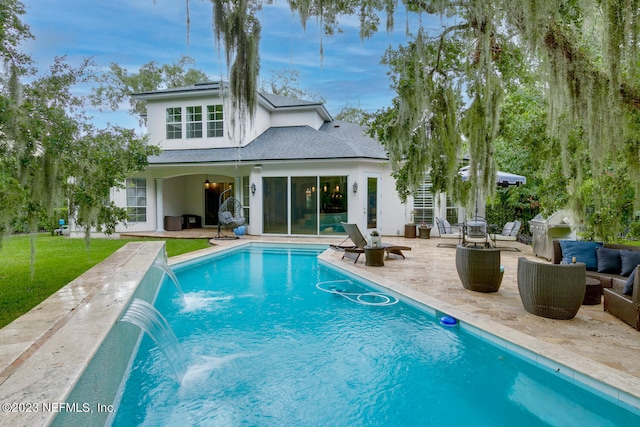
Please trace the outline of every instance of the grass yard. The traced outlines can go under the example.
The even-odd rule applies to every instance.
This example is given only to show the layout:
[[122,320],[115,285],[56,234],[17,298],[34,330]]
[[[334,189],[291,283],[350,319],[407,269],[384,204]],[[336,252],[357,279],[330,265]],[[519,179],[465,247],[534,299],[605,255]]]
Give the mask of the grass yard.
[[[58,290],[95,265],[101,262],[126,243],[146,239],[91,239],[90,250],[86,248],[84,239],[71,239],[47,234],[36,234],[34,275],[31,277],[31,248],[29,235],[19,235],[11,236],[3,240],[0,250],[0,328],[27,312]],[[169,257],[208,247],[208,239],[167,239],[166,246]]]

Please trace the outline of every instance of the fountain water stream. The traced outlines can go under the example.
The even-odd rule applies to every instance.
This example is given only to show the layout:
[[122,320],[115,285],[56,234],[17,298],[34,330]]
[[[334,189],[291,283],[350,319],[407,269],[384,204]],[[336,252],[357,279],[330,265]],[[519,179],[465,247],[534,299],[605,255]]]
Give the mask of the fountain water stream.
[[160,258],[156,258],[154,262],[153,266],[162,270],[172,281],[177,289],[179,293],[181,298],[184,299],[184,293],[182,289],[178,279],[173,271],[164,259]]
[[171,327],[167,321],[157,309],[145,301],[138,299],[134,299],[129,306],[120,320],[138,326],[151,337],[165,356],[173,369],[176,381],[181,383],[186,371],[185,355]]

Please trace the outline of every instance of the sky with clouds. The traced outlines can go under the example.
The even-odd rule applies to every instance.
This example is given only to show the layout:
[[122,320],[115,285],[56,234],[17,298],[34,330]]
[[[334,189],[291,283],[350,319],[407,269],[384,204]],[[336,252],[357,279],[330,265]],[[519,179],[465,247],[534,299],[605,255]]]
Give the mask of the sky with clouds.
[[[161,64],[174,62],[183,54],[191,56],[196,61],[195,65],[214,79],[226,76],[225,54],[217,49],[212,30],[212,6],[208,0],[190,0],[190,29],[187,37],[186,1],[181,0],[22,0],[28,10],[22,20],[30,26],[35,39],[24,43],[23,48],[35,61],[41,72],[47,69],[55,56],[66,55],[68,63],[79,64],[85,57],[92,57],[99,68],[114,62],[132,71],[153,60]],[[300,84],[303,89],[321,96],[325,99],[328,110],[334,115],[347,105],[372,112],[389,105],[393,95],[390,89],[386,66],[379,64],[383,53],[390,46],[395,47],[407,41],[406,31],[417,31],[419,17],[412,17],[408,24],[406,12],[396,11],[394,31],[385,32],[384,17],[381,22],[382,30],[370,39],[360,40],[357,17],[342,17],[340,21],[343,32],[330,37],[322,35],[315,20],[309,21],[304,31],[299,18],[291,12],[285,0],[276,0],[273,5],[265,6],[258,16],[262,25],[262,35],[260,44],[261,78],[273,70],[294,69],[300,72]],[[91,111],[97,122],[111,122],[130,127],[136,127],[137,118],[127,116],[125,107],[121,112],[110,114]],[[321,40],[325,57],[320,56]]]

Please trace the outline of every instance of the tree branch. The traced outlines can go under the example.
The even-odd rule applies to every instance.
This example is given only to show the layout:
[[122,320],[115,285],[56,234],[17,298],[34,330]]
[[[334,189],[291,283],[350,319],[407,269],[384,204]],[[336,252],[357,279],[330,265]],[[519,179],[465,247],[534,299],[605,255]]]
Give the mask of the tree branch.
[[469,23],[464,23],[466,24],[461,24],[455,25],[445,28],[439,36],[440,40],[437,53],[436,62],[431,70],[427,74],[431,77],[436,71],[440,72],[439,68],[443,47],[444,41],[447,35],[452,32],[469,29],[471,27]]

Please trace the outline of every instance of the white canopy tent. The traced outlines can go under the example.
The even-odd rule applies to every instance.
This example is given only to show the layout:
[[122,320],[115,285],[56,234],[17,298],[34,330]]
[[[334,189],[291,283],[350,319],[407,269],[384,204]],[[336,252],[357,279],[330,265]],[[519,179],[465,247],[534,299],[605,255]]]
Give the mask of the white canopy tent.
[[[526,184],[526,177],[524,176],[502,171],[498,171],[496,174],[496,184],[501,187],[518,186]],[[463,181],[467,181],[469,178],[469,172],[470,166],[465,166],[460,169],[459,173]]]
[[[497,171],[496,176],[496,185],[500,187],[518,186],[526,184],[526,177],[524,176],[502,171]],[[482,200],[479,207],[478,201],[476,197],[475,217],[481,216],[484,217],[485,213],[485,204]],[[470,170],[469,172],[470,166],[465,166],[459,169],[459,173],[463,181],[468,181]]]

